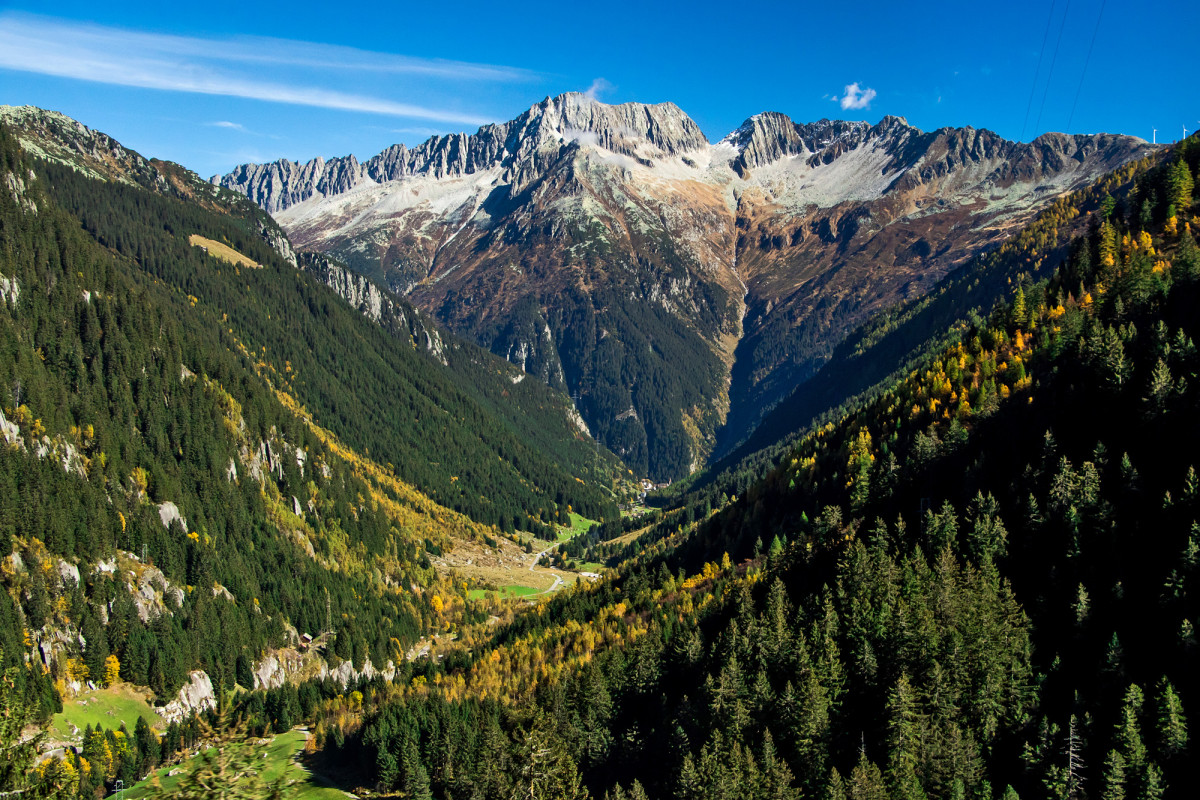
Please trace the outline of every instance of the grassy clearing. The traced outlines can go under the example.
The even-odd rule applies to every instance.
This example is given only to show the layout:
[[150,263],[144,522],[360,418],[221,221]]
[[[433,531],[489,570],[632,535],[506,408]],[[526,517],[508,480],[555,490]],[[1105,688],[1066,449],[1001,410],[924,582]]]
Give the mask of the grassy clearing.
[[[295,789],[294,797],[300,800],[345,800],[347,793],[327,785],[292,759],[304,747],[305,735],[304,731],[294,730],[275,737],[268,745],[256,749],[256,760],[260,760],[262,770],[261,775],[268,782],[273,782],[281,776]],[[123,797],[135,800],[139,798],[172,796],[183,775],[168,776],[169,771],[180,768],[187,769],[190,763],[186,761],[171,768],[164,768],[155,773],[161,785],[157,790],[153,783],[153,776],[147,778],[124,793]]]
[[585,518],[574,512],[570,512],[571,527],[559,526],[558,533],[557,542],[560,543],[567,541],[587,532],[596,521]]
[[64,711],[53,716],[50,728],[50,736],[61,741],[80,742],[87,725],[109,729],[118,729],[123,722],[131,733],[139,716],[145,717],[147,722],[153,727],[162,728],[164,723],[147,700],[148,695],[125,683],[116,686],[84,693],[64,701]]
[[189,243],[193,246],[205,248],[209,255],[236,266],[245,266],[251,268],[262,268],[262,265],[243,255],[226,244],[194,234],[189,237]]
[[538,594],[546,589],[520,585],[504,585],[497,590],[479,589],[474,589],[468,590],[468,598],[473,600],[485,599],[489,593],[493,592],[504,598],[510,598],[523,597]]

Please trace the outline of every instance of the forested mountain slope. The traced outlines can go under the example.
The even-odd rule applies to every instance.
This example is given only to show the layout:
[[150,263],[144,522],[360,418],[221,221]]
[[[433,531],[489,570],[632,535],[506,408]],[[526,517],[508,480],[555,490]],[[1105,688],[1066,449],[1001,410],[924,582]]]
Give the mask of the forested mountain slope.
[[1197,791],[1187,716],[1200,690],[1195,620],[1200,610],[1200,484],[1193,461],[1200,444],[1196,306],[1200,299],[1200,222],[1193,192],[1200,146],[1189,140],[1137,175],[1126,202],[1103,201],[1053,277],[1021,286],[1014,297],[871,400],[801,439],[779,468],[711,515],[689,508],[669,511],[632,546],[617,580],[563,595],[478,644],[470,654],[403,688],[377,690],[361,723],[320,718],[327,749],[361,764],[365,782],[414,795],[501,797],[529,792],[568,797],[744,797],[1185,798]]
[[[1190,798],[1197,790],[1187,716],[1200,689],[1196,632],[1200,537],[1197,309],[1200,293],[1195,140],[1157,154],[1036,225],[981,266],[988,293],[1013,276],[1013,297],[916,353],[909,368],[788,444],[779,458],[704,487],[645,517],[599,525],[577,556],[607,558],[617,574],[567,589],[523,615],[489,618],[429,557],[466,539],[487,543],[507,524],[541,531],[573,504],[604,510],[612,496],[558,468],[516,416],[492,413],[507,375],[471,391],[461,383],[470,373],[404,303],[323,258],[291,259],[262,216],[166,165],[81,172],[70,147],[50,161],[30,155],[0,126],[0,470],[0,653],[7,669],[0,693],[17,714],[0,717],[0,747],[19,745],[8,724],[29,706],[44,720],[70,686],[110,672],[168,696],[200,666],[219,688],[256,686],[254,662],[265,650],[317,632],[330,663],[355,682],[316,679],[228,697],[256,734],[304,720],[313,730],[313,767],[335,767],[351,786],[409,797],[816,798]],[[88,734],[83,750],[28,773],[37,788],[89,796],[121,774],[132,778],[200,739],[197,728]],[[862,332],[863,353],[899,325],[937,334],[951,317],[937,294]],[[402,657],[423,631],[460,632],[441,660]],[[88,163],[140,163],[106,143]],[[984,300],[971,284],[949,281],[944,292]],[[0,763],[0,789],[27,782]],[[1048,278],[1033,262],[1066,254]]]
[[[297,261],[285,236],[270,218],[235,193],[218,191],[176,165],[147,160],[64,116],[34,109],[9,109],[5,114],[19,124],[15,133],[30,152],[47,154],[70,169],[47,166],[58,178],[49,188],[101,243],[135,259],[158,278],[220,309],[233,333],[262,351],[260,356],[297,400],[359,452],[372,451],[377,460],[394,464],[397,475],[444,504],[487,524],[532,529],[553,517],[565,520],[567,503],[595,517],[613,497],[576,481],[572,475],[594,468],[595,450],[572,420],[576,415],[563,394],[506,388],[500,378],[516,379],[520,373],[441,332],[406,305],[398,306],[400,326],[407,329],[404,343],[360,319],[333,296],[286,264]],[[207,225],[210,238],[226,241],[268,269],[225,273],[182,266],[203,262],[203,254],[188,244],[187,236]],[[447,422],[438,441],[423,434],[435,420]],[[370,291],[360,287],[346,293],[360,301]],[[72,175],[110,178],[106,181],[72,179]],[[383,303],[376,289],[369,305]]]
[[217,690],[258,684],[254,668],[267,650],[297,644],[299,633],[322,634],[326,668],[347,678],[390,668],[423,633],[476,619],[462,582],[436,572],[429,558],[468,541],[487,550],[503,530],[546,531],[572,508],[599,517],[616,508],[612,492],[570,474],[602,474],[612,464],[572,422],[570,400],[532,381],[525,388],[515,368],[414,318],[404,336],[365,316],[295,263],[286,239],[260,210],[170,164],[147,161],[66,118],[40,116],[53,135],[35,125],[0,129],[0,395],[0,653],[16,691],[45,720],[66,692],[110,680],[110,667],[131,684],[149,686],[163,703],[201,669]]
[[[484,537],[488,529],[437,504],[371,462],[357,457],[334,436],[314,424],[272,378],[264,361],[206,304],[142,270],[151,259],[147,240],[136,240],[141,263],[101,245],[54,202],[54,192],[86,191],[92,179],[23,156],[6,130],[1,143],[4,191],[0,199],[0,249],[5,295],[1,318],[4,447],[0,451],[4,498],[0,534],[5,591],[0,593],[0,647],[9,663],[24,664],[23,653],[36,657],[29,690],[58,679],[63,686],[104,676],[107,656],[118,656],[121,676],[169,698],[195,669],[204,669],[218,685],[233,685],[236,669],[304,631],[337,631],[339,657],[384,665],[399,643],[415,640],[430,622],[429,596],[442,584],[423,553],[459,538]],[[185,243],[176,264],[190,270],[235,273]],[[41,687],[43,710],[54,706],[54,689]]]

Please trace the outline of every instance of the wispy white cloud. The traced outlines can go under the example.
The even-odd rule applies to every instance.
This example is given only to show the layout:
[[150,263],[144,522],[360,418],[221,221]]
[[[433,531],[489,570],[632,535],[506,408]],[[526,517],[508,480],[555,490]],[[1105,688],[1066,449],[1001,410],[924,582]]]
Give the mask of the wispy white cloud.
[[616,87],[603,77],[597,77],[583,94],[592,100],[598,100],[602,94],[607,93]]
[[877,95],[876,90],[869,88],[863,89],[857,81],[845,86],[845,94],[839,98],[835,97],[843,110],[865,109],[869,107],[871,102]]
[[581,144],[591,146],[597,146],[599,142],[599,138],[597,134],[593,132],[576,129],[567,129],[564,133],[565,140],[572,142],[578,142]]
[[278,134],[268,133],[264,133],[250,129],[239,123],[225,120],[203,123],[208,127],[214,127],[237,132],[243,134],[254,137],[264,137],[277,140],[281,138]]
[[431,136],[438,136],[447,133],[445,129],[423,126],[408,126],[404,127],[390,129],[391,132],[410,135],[430,137]]
[[351,92],[306,82],[266,77],[264,65],[303,68],[305,72],[337,70],[371,74],[402,74],[459,81],[519,82],[536,78],[535,73],[508,67],[408,57],[312,43],[256,37],[221,39],[165,35],[85,24],[13,12],[1,12],[0,17],[0,68],[123,86],[244,98],[264,101],[474,125],[484,124],[489,119],[460,109],[431,107],[373,95]]

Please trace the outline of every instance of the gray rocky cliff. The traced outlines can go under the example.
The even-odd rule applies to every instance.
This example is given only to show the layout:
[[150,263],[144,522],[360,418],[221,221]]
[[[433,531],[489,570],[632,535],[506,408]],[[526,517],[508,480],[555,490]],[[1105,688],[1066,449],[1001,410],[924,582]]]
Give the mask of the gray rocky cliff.
[[485,125],[473,134],[460,133],[434,137],[412,148],[398,143],[360,164],[353,155],[325,160],[319,157],[302,164],[285,159],[265,164],[242,164],[224,176],[213,176],[212,183],[243,193],[272,214],[313,197],[338,195],[367,180],[381,183],[419,174],[435,178],[469,175],[495,168],[505,168],[509,182],[517,183],[559,155],[562,149],[583,141],[623,155],[636,156],[647,147],[664,155],[677,155],[708,146],[708,141],[695,122],[673,103],[606,105],[577,92],[543,100],[509,122]]

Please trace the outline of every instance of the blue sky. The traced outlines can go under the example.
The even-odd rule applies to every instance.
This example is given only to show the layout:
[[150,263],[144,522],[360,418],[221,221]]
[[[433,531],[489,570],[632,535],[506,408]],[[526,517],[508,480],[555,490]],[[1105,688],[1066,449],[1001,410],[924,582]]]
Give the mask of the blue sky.
[[395,142],[415,144],[434,134],[474,130],[483,122],[508,120],[548,95],[589,90],[603,102],[676,102],[716,141],[754,113],[774,109],[802,122],[827,117],[876,121],[885,114],[901,115],[920,128],[972,125],[1025,141],[1046,130],[1126,133],[1169,142],[1200,126],[1200,94],[1195,93],[1195,46],[1200,27],[1200,3],[1177,0],[1149,5],[1106,0],[988,3],[594,3],[448,3],[346,2],[341,5],[214,0],[206,3],[54,2],[17,1],[0,3],[0,103],[36,105],[60,110],[150,156],[175,160],[206,177],[245,161],[355,154],[364,159]]

